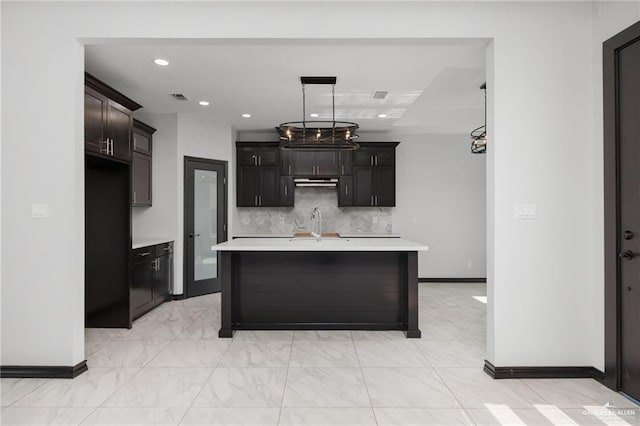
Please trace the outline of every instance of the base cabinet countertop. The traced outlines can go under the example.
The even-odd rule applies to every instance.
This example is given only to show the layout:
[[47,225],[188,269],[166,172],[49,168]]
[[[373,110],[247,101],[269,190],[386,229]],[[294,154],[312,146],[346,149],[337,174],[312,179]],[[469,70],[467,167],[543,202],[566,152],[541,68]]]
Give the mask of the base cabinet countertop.
[[174,241],[174,238],[166,237],[155,237],[153,238],[149,237],[144,238],[137,238],[133,240],[132,245],[132,249],[137,249],[145,247],[152,246],[165,243],[172,242]]

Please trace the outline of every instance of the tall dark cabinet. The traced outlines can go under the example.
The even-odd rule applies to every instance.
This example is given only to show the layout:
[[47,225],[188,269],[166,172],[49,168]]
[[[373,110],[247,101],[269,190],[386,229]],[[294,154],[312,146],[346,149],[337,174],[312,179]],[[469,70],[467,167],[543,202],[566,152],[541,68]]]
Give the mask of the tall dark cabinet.
[[132,321],[130,300],[131,260],[131,162],[132,112],[142,106],[91,76],[86,73],[85,80],[85,327],[130,327]]

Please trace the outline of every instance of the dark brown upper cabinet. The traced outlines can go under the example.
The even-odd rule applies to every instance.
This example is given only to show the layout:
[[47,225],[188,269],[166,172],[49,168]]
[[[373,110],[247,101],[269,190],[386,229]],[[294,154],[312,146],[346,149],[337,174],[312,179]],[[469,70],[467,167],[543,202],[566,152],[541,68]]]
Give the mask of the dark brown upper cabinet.
[[[360,148],[353,153],[352,177],[351,181],[352,187],[351,199],[341,191],[339,195],[340,205],[346,206],[348,205],[364,207],[395,207],[395,149],[399,142],[381,142],[379,143],[360,143]],[[345,187],[350,183],[344,182]]]
[[152,206],[152,139],[155,129],[137,120],[133,120],[133,150],[132,173],[132,206],[137,207],[147,207]]
[[289,175],[297,177],[338,177],[340,174],[339,159],[339,153],[333,150],[329,150],[320,152],[316,151],[307,151],[283,150],[281,153],[281,173],[284,175]]
[[89,74],[85,74],[85,107],[84,111],[85,139],[85,149],[90,152],[128,162],[132,160],[131,140],[133,121],[132,112],[142,107],[132,100]]
[[288,192],[293,189],[292,184],[287,185],[287,196],[281,199],[281,182],[280,151],[278,143],[266,143],[236,142],[237,174],[236,202],[238,207],[279,207],[283,201],[287,205],[293,205],[293,194]]

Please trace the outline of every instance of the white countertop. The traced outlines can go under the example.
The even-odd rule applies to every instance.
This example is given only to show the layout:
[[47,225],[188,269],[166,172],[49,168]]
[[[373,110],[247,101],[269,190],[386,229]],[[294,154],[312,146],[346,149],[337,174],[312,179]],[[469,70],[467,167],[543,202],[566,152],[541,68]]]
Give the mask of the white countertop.
[[[401,235],[397,234],[375,233],[340,233],[340,236],[344,238],[401,238]],[[234,235],[233,238],[293,238],[293,233],[289,234],[242,234]]]
[[239,238],[214,246],[215,249],[221,251],[427,251],[429,248],[425,245],[413,242],[403,238],[323,238],[320,242],[314,239],[304,238]]
[[132,245],[132,249],[136,249],[165,243],[174,241],[174,238],[164,237],[158,237],[154,238],[137,238],[133,240]]

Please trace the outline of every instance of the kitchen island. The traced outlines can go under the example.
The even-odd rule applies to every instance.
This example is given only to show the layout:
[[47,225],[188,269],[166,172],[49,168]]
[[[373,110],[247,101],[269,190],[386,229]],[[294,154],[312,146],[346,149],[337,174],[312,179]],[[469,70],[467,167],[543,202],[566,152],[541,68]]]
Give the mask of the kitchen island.
[[401,238],[327,238],[319,241],[307,238],[242,238],[219,244],[214,248],[221,252],[222,305],[220,337],[232,337],[236,330],[403,330],[408,338],[420,338],[418,324],[418,284],[417,251],[426,251],[429,247]]

